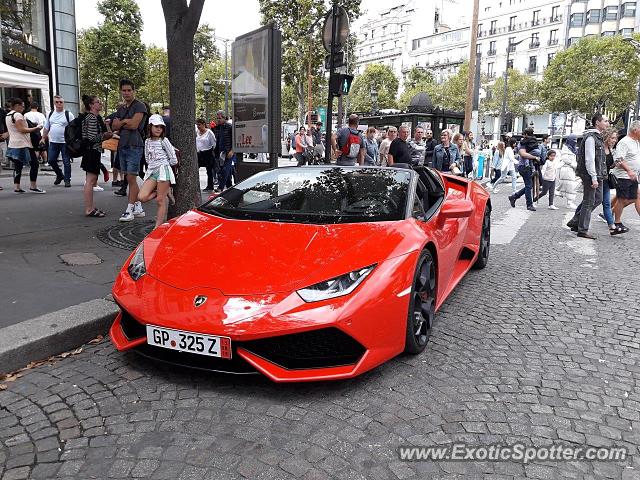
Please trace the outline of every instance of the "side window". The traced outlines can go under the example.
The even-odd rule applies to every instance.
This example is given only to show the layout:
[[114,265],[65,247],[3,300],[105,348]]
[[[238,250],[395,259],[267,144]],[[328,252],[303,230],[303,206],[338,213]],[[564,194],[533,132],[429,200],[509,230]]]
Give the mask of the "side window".
[[415,218],[425,218],[425,214],[426,214],[424,206],[427,198],[427,190],[423,183],[419,179],[416,186],[416,194],[414,198],[414,202],[412,210],[412,216]]

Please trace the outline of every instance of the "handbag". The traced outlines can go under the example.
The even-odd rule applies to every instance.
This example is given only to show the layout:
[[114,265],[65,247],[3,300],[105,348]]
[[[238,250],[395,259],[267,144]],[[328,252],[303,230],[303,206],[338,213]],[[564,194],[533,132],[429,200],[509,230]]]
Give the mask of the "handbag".
[[611,172],[609,172],[607,180],[610,189],[617,189],[618,187],[618,178]]
[[102,146],[103,150],[106,150],[116,152],[118,149],[119,139],[117,138],[110,138],[112,139],[105,140],[102,142]]

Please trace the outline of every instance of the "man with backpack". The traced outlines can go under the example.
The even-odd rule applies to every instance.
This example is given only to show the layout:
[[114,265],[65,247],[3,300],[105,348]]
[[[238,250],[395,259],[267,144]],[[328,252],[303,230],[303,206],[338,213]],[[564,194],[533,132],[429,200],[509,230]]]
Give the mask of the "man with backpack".
[[336,135],[334,148],[338,151],[339,155],[337,159],[336,164],[340,166],[353,166],[357,164],[363,165],[366,151],[363,137],[358,130],[359,118],[356,114],[351,114],[348,119],[348,126],[342,128],[337,131]]
[[145,126],[148,113],[146,106],[135,98],[135,87],[132,81],[123,78],[120,82],[120,90],[124,103],[118,110],[116,115],[111,124],[113,131],[118,131],[119,136],[118,155],[121,171],[125,176],[129,188],[127,208],[118,220],[128,222],[140,217],[144,217],[145,213],[138,199],[139,188],[137,180],[144,151],[144,143],[142,132]]
[[[59,185],[64,179],[64,184],[66,188],[70,188],[71,172],[71,159],[66,147],[65,140],[65,129],[71,122],[75,118],[73,114],[64,108],[64,100],[62,96],[56,95],[54,98],[54,110],[50,112],[44,123],[43,140],[49,141],[48,154],[49,164],[57,175],[53,185]],[[61,170],[58,164],[58,159],[60,155],[62,156],[64,172]]]

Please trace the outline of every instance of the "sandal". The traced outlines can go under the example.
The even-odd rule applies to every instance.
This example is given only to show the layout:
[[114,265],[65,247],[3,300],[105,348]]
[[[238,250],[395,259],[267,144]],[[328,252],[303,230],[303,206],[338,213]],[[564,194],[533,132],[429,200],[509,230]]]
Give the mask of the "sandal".
[[610,235],[616,235],[625,233],[629,230],[621,224],[616,224],[615,227],[610,229]]
[[105,212],[102,211],[95,208],[94,209],[94,210],[88,214],[86,214],[87,217],[102,218],[106,216]]

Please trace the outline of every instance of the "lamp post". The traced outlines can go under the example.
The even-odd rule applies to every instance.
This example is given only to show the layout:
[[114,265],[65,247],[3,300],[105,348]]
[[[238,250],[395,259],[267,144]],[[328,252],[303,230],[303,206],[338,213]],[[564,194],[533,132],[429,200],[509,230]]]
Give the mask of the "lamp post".
[[203,82],[204,97],[205,103],[205,120],[208,125],[209,119],[209,97],[211,90],[211,84],[207,78]]
[[[639,111],[640,103],[640,79],[639,81],[637,95],[634,111],[634,120],[638,120]],[[639,42],[631,37],[626,37],[622,39],[631,44],[635,49],[637,54],[640,54],[640,42]]]
[[372,104],[372,113],[375,114],[378,112],[378,93],[376,89],[372,85],[370,92]]
[[500,121],[500,127],[502,134],[506,133],[506,118],[507,106],[508,84],[508,76],[510,55],[512,48],[515,49],[515,47],[526,40],[526,38],[517,42],[509,43],[507,50],[506,66],[504,76],[504,86],[502,106]]

